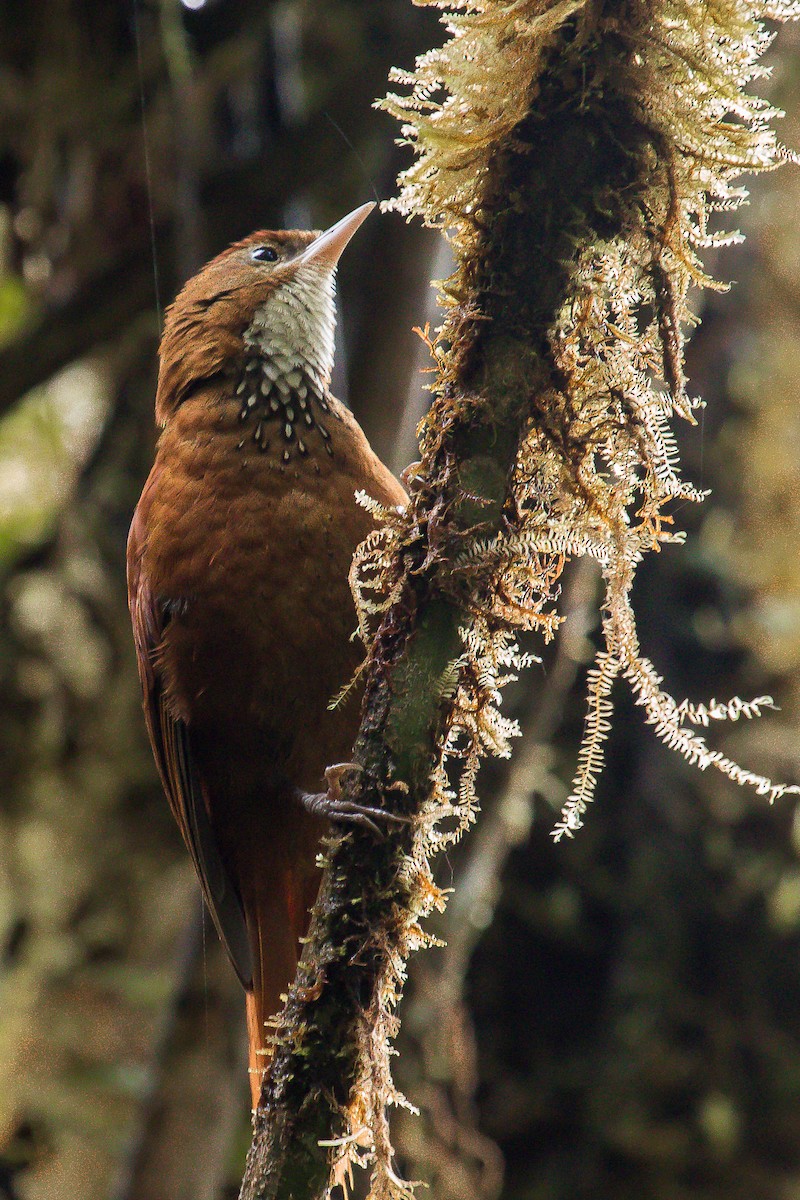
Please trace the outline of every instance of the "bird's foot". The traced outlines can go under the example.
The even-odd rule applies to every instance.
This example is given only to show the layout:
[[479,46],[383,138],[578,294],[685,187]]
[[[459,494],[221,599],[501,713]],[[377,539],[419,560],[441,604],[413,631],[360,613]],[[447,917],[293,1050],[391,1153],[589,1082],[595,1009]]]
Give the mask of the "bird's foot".
[[315,794],[301,793],[301,799],[305,808],[315,815],[326,817],[333,823],[353,825],[368,830],[380,839],[386,835],[380,823],[392,825],[409,824],[409,819],[380,808],[355,803],[344,799],[342,795],[341,784],[342,777],[349,772],[363,773],[363,768],[354,763],[339,763],[328,767],[325,771],[325,778],[328,785],[328,792]]

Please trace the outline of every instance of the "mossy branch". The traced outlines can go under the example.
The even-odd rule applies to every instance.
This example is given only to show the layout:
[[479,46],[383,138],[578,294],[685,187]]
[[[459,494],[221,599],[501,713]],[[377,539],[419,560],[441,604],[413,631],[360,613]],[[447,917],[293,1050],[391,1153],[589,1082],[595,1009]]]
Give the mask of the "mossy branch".
[[402,1200],[412,1189],[394,1174],[386,1105],[404,1102],[392,1087],[389,1056],[407,954],[426,940],[418,922],[443,899],[432,880],[429,859],[475,819],[474,777],[484,753],[506,754],[514,726],[499,713],[500,687],[523,660],[512,641],[520,628],[552,636],[559,618],[550,610],[566,558],[588,554],[601,562],[606,583],[602,650],[589,680],[589,716],[574,793],[556,832],[570,834],[579,826],[601,764],[615,678],[627,678],[658,734],[693,760],[775,796],[787,789],[738,768],[685,725],[756,714],[768,699],[696,708],[673,701],[639,646],[629,592],[641,556],[678,537],[670,531],[669,503],[703,498],[678,477],[669,418],[695,419],[682,372],[689,284],[706,282],[699,249],[736,236],[709,233],[708,211],[735,207],[745,194],[732,183],[743,170],[773,167],[783,154],[768,123],[774,112],[745,92],[768,41],[758,18],[798,15],[796,4],[757,6],[744,0],[463,0],[445,17],[452,39],[400,77],[411,93],[387,101],[417,149],[416,163],[403,176],[400,208],[448,231],[458,260],[456,274],[444,285],[447,316],[436,355],[435,401],[421,431],[421,461],[410,472],[411,499],[403,514],[377,511],[384,524],[355,557],[353,582],[361,630],[369,646],[363,721],[354,756],[364,772],[349,783],[352,797],[409,818],[380,841],[357,831],[328,846],[325,879],[301,965],[281,1020],[242,1191],[243,1200],[317,1200],[358,1161],[373,1164],[371,1200]]

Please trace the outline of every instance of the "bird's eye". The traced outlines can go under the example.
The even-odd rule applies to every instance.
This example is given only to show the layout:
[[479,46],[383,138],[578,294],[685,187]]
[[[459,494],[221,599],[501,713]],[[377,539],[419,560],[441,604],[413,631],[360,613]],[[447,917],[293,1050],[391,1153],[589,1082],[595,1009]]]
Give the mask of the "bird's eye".
[[277,261],[279,256],[277,250],[271,246],[261,246],[253,248],[250,253],[252,260],[260,262],[265,262],[272,263]]

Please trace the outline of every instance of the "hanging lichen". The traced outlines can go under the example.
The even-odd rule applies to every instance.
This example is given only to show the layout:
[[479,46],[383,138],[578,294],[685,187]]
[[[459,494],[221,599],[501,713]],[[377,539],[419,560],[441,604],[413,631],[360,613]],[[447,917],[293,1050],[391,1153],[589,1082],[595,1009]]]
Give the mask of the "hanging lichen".
[[[437,402],[422,431],[423,452],[433,453],[444,406],[471,392],[470,372],[486,341],[526,341],[527,389],[528,425],[516,456],[512,517],[495,537],[463,544],[452,573],[470,582],[475,610],[489,598],[492,636],[479,621],[469,629],[467,657],[482,662],[483,700],[462,671],[446,750],[468,739],[466,776],[475,777],[474,753],[507,751],[506,738],[478,735],[495,727],[496,647],[511,630],[538,627],[549,638],[557,619],[546,607],[565,560],[583,554],[599,560],[606,586],[602,648],[588,679],[588,713],[573,789],[554,832],[556,839],[579,828],[603,764],[603,744],[610,728],[612,684],[619,675],[627,681],[659,737],[702,769],[710,766],[774,799],[790,789],[735,765],[685,724],[757,715],[769,698],[696,709],[674,701],[640,648],[630,596],[637,566],[646,552],[683,538],[671,529],[673,501],[700,501],[704,494],[679,478],[672,417],[692,421],[702,402],[687,395],[683,367],[684,329],[693,322],[686,298],[690,285],[721,287],[704,270],[701,251],[740,240],[739,233],[710,230],[711,213],[733,211],[748,195],[736,182],[745,171],[770,169],[788,156],[770,127],[777,110],[745,89],[768,71],[758,62],[772,39],[760,21],[800,16],[797,3],[755,4],[734,0],[634,3],[467,0],[445,6],[450,41],[420,58],[414,72],[393,74],[410,92],[386,100],[417,152],[394,206],[448,232],[459,266],[442,288],[449,310],[438,348]],[[521,285],[508,310],[509,277]],[[462,788],[462,802],[472,809],[471,787]],[[503,326],[488,333],[479,321]],[[436,774],[445,788],[445,761]]]

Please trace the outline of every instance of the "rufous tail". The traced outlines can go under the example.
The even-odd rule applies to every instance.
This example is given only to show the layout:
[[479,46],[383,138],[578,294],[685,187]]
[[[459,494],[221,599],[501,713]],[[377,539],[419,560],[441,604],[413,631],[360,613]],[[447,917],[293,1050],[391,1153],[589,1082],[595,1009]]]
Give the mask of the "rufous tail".
[[294,978],[302,947],[299,940],[308,932],[309,909],[313,905],[318,887],[318,876],[284,862],[278,878],[262,879],[253,896],[243,898],[253,954],[253,987],[246,992],[246,1012],[249,1047],[249,1072],[253,1108],[257,1107],[264,1077],[269,1067],[275,1030],[272,1021],[283,1007],[283,997]]

